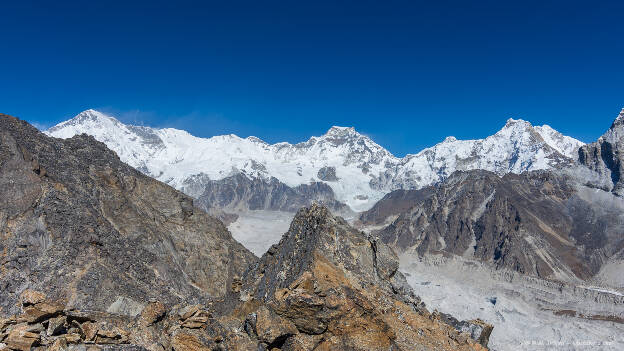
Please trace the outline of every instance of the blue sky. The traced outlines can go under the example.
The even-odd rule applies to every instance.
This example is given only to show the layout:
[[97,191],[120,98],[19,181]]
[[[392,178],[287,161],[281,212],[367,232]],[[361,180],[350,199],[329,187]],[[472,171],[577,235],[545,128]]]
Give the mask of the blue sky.
[[117,115],[123,122],[181,128],[199,136],[233,133],[243,136],[254,135],[270,142],[285,141],[297,142],[324,133],[331,125],[354,126],[397,155],[418,151],[451,135],[461,138],[480,138],[499,130],[509,117],[526,119],[535,124],[547,123],[564,133],[591,142],[605,131],[624,104],[624,2],[618,1],[460,1],[320,1],[84,2],[42,2],[14,1],[1,3],[2,25],[0,32],[0,112],[14,115],[41,126],[50,126],[91,107]]

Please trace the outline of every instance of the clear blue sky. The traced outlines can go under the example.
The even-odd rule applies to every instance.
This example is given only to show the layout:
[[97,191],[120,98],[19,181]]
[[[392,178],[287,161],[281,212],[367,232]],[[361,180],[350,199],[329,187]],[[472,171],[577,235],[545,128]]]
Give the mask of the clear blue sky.
[[418,151],[451,135],[461,138],[479,138],[499,130],[509,117],[526,119],[536,124],[546,123],[563,132],[587,142],[595,139],[605,131],[624,104],[624,1],[591,1],[312,1],[178,1],[156,2],[67,1],[60,5],[52,2],[5,1],[0,4],[1,23],[0,38],[0,112],[11,114],[42,126],[50,126],[90,107],[117,114],[123,122],[183,128],[198,136],[234,133],[242,136],[255,135],[267,141],[300,141],[325,132],[331,125],[354,126],[397,155]]

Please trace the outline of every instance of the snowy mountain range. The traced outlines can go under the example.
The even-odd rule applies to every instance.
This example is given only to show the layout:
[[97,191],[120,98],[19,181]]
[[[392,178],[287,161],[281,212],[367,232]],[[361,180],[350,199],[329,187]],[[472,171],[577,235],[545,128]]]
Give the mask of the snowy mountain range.
[[402,158],[396,157],[368,137],[349,127],[331,127],[326,134],[295,144],[285,143],[269,144],[255,137],[241,138],[233,134],[202,138],[196,137],[185,131],[169,128],[161,129],[123,124],[113,117],[94,110],[87,110],[49,129],[45,133],[54,137],[67,138],[84,133],[91,135],[117,153],[121,160],[149,175],[197,198],[204,196],[204,187],[214,187],[216,182],[226,181],[233,196],[240,196],[241,175],[258,189],[258,184],[263,183],[262,192],[274,192],[275,184],[303,193],[319,188],[323,190],[325,198],[332,191],[335,199],[347,205],[354,211],[364,211],[371,207],[388,192],[398,189],[416,189],[439,182],[457,170],[485,169],[501,175],[511,172],[516,173],[532,170],[555,168],[576,161],[581,141],[563,135],[548,126],[533,126],[527,121],[510,119],[499,132],[484,139],[470,140],[458,140],[450,136],[439,144]]

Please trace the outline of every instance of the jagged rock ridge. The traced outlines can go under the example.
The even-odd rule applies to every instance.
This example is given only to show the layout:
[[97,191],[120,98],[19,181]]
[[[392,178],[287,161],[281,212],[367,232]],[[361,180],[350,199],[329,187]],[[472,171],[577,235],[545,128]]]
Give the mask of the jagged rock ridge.
[[591,144],[585,145],[579,149],[579,162],[594,171],[598,173],[601,181],[598,186],[604,189],[620,196],[624,196],[624,110],[623,108],[608,131],[595,142]]
[[[405,278],[398,270],[399,263],[396,254],[384,243],[352,228],[342,218],[332,216],[326,208],[313,205],[298,212],[289,230],[278,244],[274,245],[245,276],[240,298],[248,307],[263,302],[276,318],[281,319],[282,333],[287,335],[279,341],[281,350],[313,349],[318,350],[450,350],[479,349],[486,346],[492,327],[481,321],[460,322],[445,315],[429,313],[422,302],[414,295]],[[248,328],[260,337],[267,334],[258,328],[259,314],[269,314],[260,310],[247,317]],[[266,340],[269,345],[276,341]]]
[[[169,307],[156,300],[149,301],[137,316],[127,316],[106,312],[76,310],[39,292],[27,289],[20,294],[18,315],[0,320],[0,341],[11,350],[51,349],[57,350],[88,345],[114,346],[113,350],[286,350],[484,350],[493,327],[479,320],[459,321],[448,315],[428,312],[406,284],[405,279],[398,270],[397,256],[382,243],[350,228],[339,218],[332,217],[326,208],[314,206],[299,211],[290,230],[279,244],[248,272],[240,286],[229,293],[238,298],[216,303]],[[360,265],[349,263],[354,258]],[[336,238],[341,242],[331,244]]]

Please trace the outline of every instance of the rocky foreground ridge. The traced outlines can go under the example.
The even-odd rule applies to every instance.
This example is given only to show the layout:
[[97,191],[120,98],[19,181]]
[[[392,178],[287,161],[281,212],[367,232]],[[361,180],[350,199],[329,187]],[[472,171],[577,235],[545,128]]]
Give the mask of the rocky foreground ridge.
[[4,200],[0,205],[0,349],[27,350],[33,349],[188,350],[484,350],[493,327],[480,321],[458,321],[449,316],[428,312],[398,271],[398,258],[386,244],[353,229],[339,217],[333,217],[326,208],[314,205],[299,211],[282,240],[259,260],[233,239],[221,222],[195,208],[191,199],[170,187],[145,176],[120,161],[117,156],[94,138],[83,135],[63,140],[46,137],[27,123],[5,115],[0,115],[0,191]]

